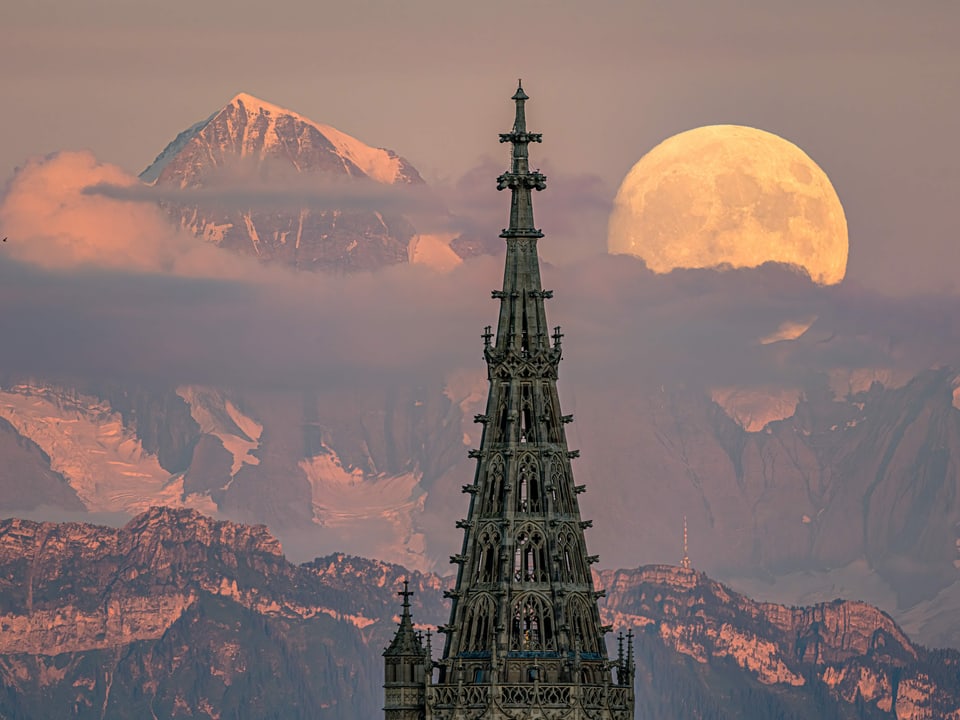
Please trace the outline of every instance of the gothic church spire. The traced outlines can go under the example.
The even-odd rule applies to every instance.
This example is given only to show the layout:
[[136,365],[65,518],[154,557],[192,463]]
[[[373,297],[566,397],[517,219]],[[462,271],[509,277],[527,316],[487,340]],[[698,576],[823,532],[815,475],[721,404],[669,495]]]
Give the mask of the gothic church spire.
[[509,226],[500,233],[506,244],[503,285],[491,294],[500,304],[496,334],[488,327],[483,335],[489,385],[486,411],[474,419],[483,426],[480,448],[469,452],[477,461],[474,483],[462,487],[470,498],[467,518],[456,523],[464,532],[462,551],[450,558],[458,567],[455,587],[445,594],[452,600],[450,623],[437,629],[446,635],[436,683],[427,676],[424,715],[428,720],[524,718],[532,707],[554,720],[631,720],[633,715],[632,636],[628,636],[627,655],[609,662],[597,600],[603,593],[594,588],[590,567],[598,558],[587,553],[584,531],[592,523],[581,519],[577,497],[585,488],[574,483],[571,461],[580,453],[568,449],[564,426],[573,418],[562,413],[556,386],[561,351],[559,327],[550,335],[544,303],[553,293],[542,289],[537,244],[543,233],[534,226],[532,194],[546,188],[546,177],[529,167],[529,143],[541,143],[542,135],[527,131],[525,105],[528,98],[521,85],[513,96],[515,115],[512,131],[500,135],[500,141],[512,143],[511,168],[497,179],[497,189],[511,191]]

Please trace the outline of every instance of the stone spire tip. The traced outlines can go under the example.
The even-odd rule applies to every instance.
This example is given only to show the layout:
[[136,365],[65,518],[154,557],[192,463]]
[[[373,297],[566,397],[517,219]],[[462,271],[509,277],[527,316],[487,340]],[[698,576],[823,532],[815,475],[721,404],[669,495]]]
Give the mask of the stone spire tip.
[[522,79],[518,79],[518,88],[514,95],[513,95],[511,99],[516,100],[525,100],[529,99],[522,87]]

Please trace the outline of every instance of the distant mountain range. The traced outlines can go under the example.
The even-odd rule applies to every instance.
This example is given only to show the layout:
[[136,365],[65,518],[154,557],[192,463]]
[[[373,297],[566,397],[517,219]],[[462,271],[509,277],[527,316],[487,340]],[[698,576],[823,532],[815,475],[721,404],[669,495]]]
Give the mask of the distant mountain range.
[[[195,511],[152,508],[119,529],[75,523],[0,521],[0,719],[64,717],[112,719],[145,718],[352,718],[377,716],[382,703],[380,654],[395,629],[402,578],[412,583],[414,620],[424,630],[447,620],[442,592],[451,579],[407,570],[400,566],[337,554],[297,566],[285,561],[278,542],[263,528],[210,520]],[[751,601],[695,571],[665,565],[602,573],[598,580],[607,591],[601,615],[617,629],[636,628],[638,717],[660,720],[699,718],[897,718],[901,720],[960,717],[960,652],[928,650],[911,642],[888,616],[863,603],[837,601],[799,609]]]
[[[577,431],[589,491],[583,502],[588,514],[601,507],[605,519],[590,533],[591,548],[603,549],[603,566],[629,563],[631,555],[679,557],[679,518],[689,515],[693,558],[719,576],[741,580],[745,588],[790,602],[845,596],[878,598],[925,642],[958,645],[960,634],[955,614],[959,499],[953,491],[960,458],[960,428],[953,398],[954,373],[933,370],[894,390],[877,385],[844,398],[807,396],[785,417],[751,433],[706,394],[690,388],[644,394],[641,387],[626,393],[624,411],[609,414],[613,398],[581,394],[578,416],[589,418]],[[459,488],[473,476],[466,450],[478,440],[471,416],[482,409],[482,377],[473,387],[451,382],[413,388],[345,388],[337,392],[250,392],[191,386],[165,389],[17,384],[0,388],[0,502],[6,515],[31,511],[38,517],[78,511],[136,513],[151,505],[189,506],[242,521],[267,523],[299,553],[307,546],[345,549],[427,570],[460,541],[448,517],[463,506]],[[624,467],[641,468],[642,486]],[[619,436],[631,439],[612,453],[609,449]]]
[[[688,516],[693,560],[712,575],[788,603],[817,601],[841,595],[881,600],[921,643],[960,647],[960,491],[960,394],[957,371],[943,367],[916,374],[850,374],[791,392],[709,388],[690,378],[685,385],[643,382],[579,388],[571,440],[583,452],[575,471],[590,491],[581,499],[585,514],[604,517],[587,536],[592,550],[602,551],[602,567],[680,558],[681,518]],[[472,479],[475,468],[466,451],[480,440],[473,416],[482,411],[487,386],[480,366],[474,374],[454,373],[419,384],[266,390],[205,386],[139,386],[128,383],[0,376],[0,513],[49,519],[111,512],[127,518],[153,505],[194,508],[231,520],[268,524],[292,556],[305,557],[317,548],[340,549],[427,571],[435,569],[461,541],[451,519],[464,511],[461,486]],[[393,189],[425,189],[417,171],[397,153],[371,147],[336,130],[246,95],[238,95],[222,109],[180,134],[144,173],[175,220],[204,240],[272,262],[324,272],[373,271],[395,263],[458,261],[487,249],[482,243],[420,234],[390,200]],[[349,212],[284,205],[274,212],[244,204],[264,187],[292,187],[309,199],[332,178],[337,183],[360,183],[363,203],[388,202],[390,212],[352,205]]]

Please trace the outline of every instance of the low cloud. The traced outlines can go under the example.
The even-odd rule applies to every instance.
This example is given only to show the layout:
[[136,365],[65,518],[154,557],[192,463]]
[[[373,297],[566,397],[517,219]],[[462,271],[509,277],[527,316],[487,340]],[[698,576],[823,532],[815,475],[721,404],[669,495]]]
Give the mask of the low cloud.
[[[229,253],[182,234],[152,202],[154,189],[85,153],[62,153],[28,163],[13,180],[0,206],[0,233],[9,237],[0,254],[0,369],[9,376],[90,377],[149,382],[263,386],[338,386],[354,382],[431,382],[460,367],[482,369],[481,328],[496,321],[496,302],[483,300],[502,278],[502,257],[477,257],[444,274],[410,264],[346,276],[294,272]],[[960,361],[960,299],[949,297],[884,298],[847,283],[835,288],[821,288],[793,269],[775,265],[746,270],[678,270],[659,276],[633,257],[607,255],[603,249],[608,196],[594,177],[557,178],[538,202],[538,222],[548,234],[542,242],[545,286],[558,292],[548,306],[548,319],[566,331],[564,368],[578,385],[676,381],[708,387],[738,385],[801,385],[817,374],[860,367],[894,367],[913,371]],[[508,218],[506,198],[492,190],[493,166],[488,162],[440,194],[444,205],[477,233],[496,234]],[[816,317],[813,325],[796,339],[768,342],[778,331]],[[267,201],[270,197],[223,193],[223,202]],[[356,193],[357,202],[379,199],[365,189]],[[169,201],[195,197],[187,193],[164,198]]]
[[[585,173],[572,175],[556,172],[547,161],[540,170],[547,176],[547,190],[534,196],[535,222],[547,235],[540,243],[540,253],[545,262],[563,264],[606,253],[606,229],[614,193],[599,176]],[[496,236],[509,222],[509,196],[507,192],[493,192],[497,177],[508,168],[491,158],[484,158],[456,181],[437,190],[465,231],[476,236]]]
[[[122,197],[124,193],[137,194],[145,187],[135,178],[116,166],[99,162],[91,153],[65,151],[27,161],[10,182],[0,205],[0,227],[8,240],[4,247],[5,257],[48,270],[108,270],[193,276],[238,277],[255,270],[255,263],[235,256],[226,256],[176,228],[156,204],[130,201]],[[90,187],[111,187],[115,194],[90,192]]]
[[84,195],[151,204],[164,203],[201,206],[221,210],[260,210],[293,211],[304,209],[315,211],[375,211],[423,216],[444,215],[446,211],[441,201],[425,184],[386,184],[363,178],[340,177],[322,173],[303,173],[282,160],[270,158],[252,159],[237,159],[205,177],[203,187],[179,187],[168,185],[149,185],[138,182],[118,182],[106,179],[91,183],[81,191]]

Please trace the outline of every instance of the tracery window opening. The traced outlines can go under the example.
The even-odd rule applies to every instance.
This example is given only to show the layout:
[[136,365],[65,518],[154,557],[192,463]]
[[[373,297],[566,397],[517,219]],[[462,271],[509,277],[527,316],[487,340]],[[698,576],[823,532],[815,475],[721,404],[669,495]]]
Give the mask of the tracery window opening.
[[583,582],[587,582],[590,577],[589,571],[585,565],[584,555],[578,539],[575,538],[571,546],[573,550],[573,556],[572,561],[575,568],[578,581]]
[[460,647],[465,652],[487,650],[491,629],[494,625],[494,608],[492,600],[488,597],[482,595],[470,606],[465,614],[464,623],[464,636]]
[[548,419],[547,425],[549,429],[549,433],[548,438],[550,443],[560,443],[562,439],[562,432],[560,415],[556,410],[553,399],[549,382],[544,382],[541,387],[542,397],[545,398],[545,404],[544,413]]
[[[529,352],[528,316],[526,310],[526,298],[524,297],[523,301],[524,306],[521,311],[522,317],[521,347],[520,348],[522,357],[528,357]],[[526,295],[524,290],[524,296]]]
[[567,484],[567,477],[563,467],[562,461],[559,456],[555,456],[552,461],[551,478],[552,491],[551,491],[554,504],[554,510],[563,513],[569,513],[571,504]]
[[592,626],[589,615],[589,610],[581,599],[574,597],[570,603],[568,613],[569,621],[575,644],[581,652],[590,653],[597,652],[595,633],[591,631]]
[[534,651],[555,649],[555,639],[552,615],[548,604],[536,595],[526,595],[514,603],[511,633],[511,650]]
[[549,578],[546,543],[543,535],[537,530],[524,529],[516,535],[516,548],[514,554],[514,579],[519,582],[547,582]]
[[516,509],[518,512],[531,513],[539,513],[543,511],[543,507],[541,487],[541,480],[539,474],[539,466],[534,456],[528,454],[521,457],[517,475],[518,481]]
[[484,531],[480,536],[477,543],[478,549],[474,578],[476,583],[481,584],[494,583],[498,581],[498,561],[500,549],[500,535],[494,531]]
[[561,572],[565,575],[564,579],[568,582],[575,583],[585,582],[586,577],[583,570],[582,554],[579,550],[579,544],[575,536],[571,533],[561,533],[557,535],[558,551],[558,556]]
[[485,504],[486,508],[486,513],[490,515],[495,515],[501,513],[502,505],[504,466],[502,460],[498,454],[492,460],[488,474],[487,492],[488,492]]
[[508,437],[509,429],[510,388],[510,384],[505,384],[500,395],[497,412],[498,421],[497,425],[499,433],[497,440],[501,440]]
[[519,438],[521,443],[532,442],[536,440],[533,419],[531,391],[531,387],[529,383],[523,383],[521,387],[521,428]]

